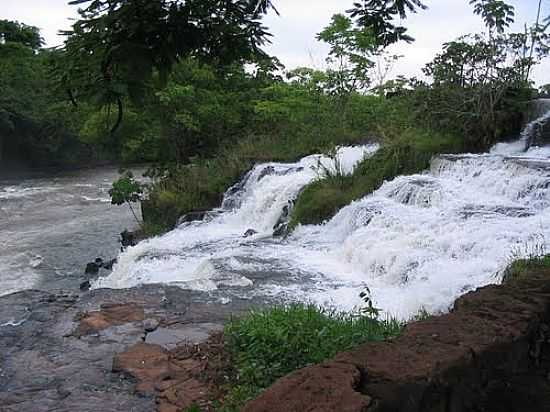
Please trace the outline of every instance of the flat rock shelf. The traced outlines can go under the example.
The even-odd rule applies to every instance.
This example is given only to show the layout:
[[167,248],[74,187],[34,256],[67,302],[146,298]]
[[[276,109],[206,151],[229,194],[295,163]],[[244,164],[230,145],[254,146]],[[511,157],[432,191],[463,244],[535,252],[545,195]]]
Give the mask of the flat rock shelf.
[[195,378],[198,373],[203,373],[206,367],[202,358],[192,355],[194,345],[204,343],[210,334],[220,331],[230,315],[243,312],[251,302],[235,300],[225,305],[205,303],[198,294],[175,287],[149,285],[143,287],[124,290],[97,290],[81,295],[60,292],[26,291],[0,297],[0,411],[7,412],[78,411],[83,412],[158,411],[179,411],[188,404],[205,402],[210,395],[208,389]]

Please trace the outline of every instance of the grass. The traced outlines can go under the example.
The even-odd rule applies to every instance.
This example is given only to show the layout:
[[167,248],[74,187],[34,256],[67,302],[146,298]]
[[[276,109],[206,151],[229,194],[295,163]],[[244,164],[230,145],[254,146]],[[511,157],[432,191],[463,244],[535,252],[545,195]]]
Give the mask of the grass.
[[296,131],[286,136],[261,135],[257,136],[249,136],[240,140],[235,145],[221,149],[214,157],[197,159],[191,164],[180,166],[171,170],[168,177],[157,181],[149,195],[149,199],[142,203],[144,221],[156,228],[172,229],[179,217],[192,211],[212,209],[219,206],[226,190],[238,180],[257,163],[272,161],[293,162],[309,154],[326,152],[338,145],[352,144],[361,141],[362,135],[341,129],[336,133],[335,129],[331,133],[320,137],[305,131],[301,137],[295,136]]
[[514,260],[505,270],[503,274],[503,283],[520,280],[528,276],[534,271],[542,269],[550,269],[550,255],[545,255],[543,256],[538,256],[521,259]]
[[414,128],[408,128],[398,132],[393,132],[385,137],[385,142],[382,148],[371,157],[365,160],[357,167],[352,175],[334,178],[319,179],[306,187],[298,197],[292,212],[290,227],[294,228],[299,224],[319,224],[330,218],[342,208],[354,200],[361,198],[377,189],[386,181],[400,175],[417,173],[427,169],[433,156],[442,153],[453,153],[461,151],[463,147],[462,140],[453,135],[431,132]]
[[312,364],[316,364],[333,357],[339,352],[348,350],[361,343],[368,341],[378,341],[397,336],[404,325],[396,320],[381,321],[364,316],[332,311],[314,305],[294,304],[290,305],[255,311],[240,319],[234,319],[225,327],[226,347],[231,357],[235,372],[234,383],[219,410],[225,412],[236,411],[247,401],[255,397],[278,379],[296,370]]

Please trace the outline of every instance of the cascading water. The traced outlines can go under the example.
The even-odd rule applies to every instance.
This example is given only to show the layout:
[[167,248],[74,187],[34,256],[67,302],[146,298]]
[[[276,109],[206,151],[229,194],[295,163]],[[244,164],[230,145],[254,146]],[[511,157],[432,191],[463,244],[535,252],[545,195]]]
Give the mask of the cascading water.
[[[527,146],[535,124],[544,124],[550,117],[549,111],[526,127],[519,142],[498,145],[487,155],[446,155],[433,159],[430,170],[422,174],[399,177],[385,184],[374,193],[345,207],[332,219],[324,225],[299,227],[286,239],[272,238],[271,232],[283,209],[316,174],[312,169],[320,157],[309,157],[296,164],[268,164],[255,167],[241,183],[228,191],[223,208],[206,222],[186,223],[166,235],[143,242],[121,254],[112,274],[96,282],[94,287],[127,287],[145,283],[167,282],[184,287],[225,293],[226,298],[260,296],[289,300],[312,301],[348,310],[361,303],[359,293],[365,285],[369,286],[375,304],[389,314],[407,319],[423,308],[431,312],[447,310],[454,299],[472,289],[499,281],[498,273],[506,266],[512,256],[524,256],[548,247],[550,220],[550,148]],[[375,147],[340,149],[339,157],[347,173],[367,153],[374,152]],[[248,228],[259,232],[248,238],[242,238]],[[321,158],[326,166],[331,167],[331,159]]]

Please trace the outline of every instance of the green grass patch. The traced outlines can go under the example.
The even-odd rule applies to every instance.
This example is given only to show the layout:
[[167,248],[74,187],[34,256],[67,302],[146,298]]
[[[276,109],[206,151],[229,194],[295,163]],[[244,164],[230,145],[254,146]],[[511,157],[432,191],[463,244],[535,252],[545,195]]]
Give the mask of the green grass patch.
[[397,176],[417,173],[427,169],[433,156],[442,153],[453,153],[460,152],[463,148],[463,141],[456,136],[409,128],[401,131],[385,135],[384,144],[373,156],[363,161],[351,176],[329,176],[324,179],[320,179],[307,186],[298,198],[292,212],[290,227],[294,228],[299,224],[319,224],[333,216],[343,207],[347,205],[352,201],[361,198],[377,189],[387,180],[393,179]]
[[342,313],[321,308],[314,305],[296,304],[287,306],[255,311],[242,318],[233,320],[225,327],[226,347],[231,356],[236,375],[232,387],[220,411],[236,411],[247,401],[255,397],[278,379],[296,370],[312,364],[316,364],[333,357],[339,352],[348,350],[361,343],[368,341],[378,341],[397,336],[402,329],[403,324],[394,320],[385,321],[373,319],[367,316]]
[[505,270],[503,274],[503,283],[506,283],[514,281],[523,279],[527,277],[534,271],[544,269],[550,269],[550,255],[545,255],[543,256],[536,256],[528,258],[522,259],[517,259],[512,262]]

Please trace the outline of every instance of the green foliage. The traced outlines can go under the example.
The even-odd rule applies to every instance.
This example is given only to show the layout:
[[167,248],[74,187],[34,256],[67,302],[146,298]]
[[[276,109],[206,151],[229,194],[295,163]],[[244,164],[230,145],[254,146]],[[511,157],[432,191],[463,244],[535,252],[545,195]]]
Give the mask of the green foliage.
[[406,33],[407,29],[402,26],[395,26],[394,22],[396,18],[403,20],[407,17],[408,12],[416,13],[416,9],[426,9],[426,6],[419,0],[397,0],[393,1],[381,0],[366,0],[362,1],[356,1],[350,11],[351,17],[356,19],[358,25],[370,30],[377,39],[378,44],[385,47],[402,40],[408,42],[415,40]]
[[237,0],[226,1],[208,0],[167,1],[161,0],[73,0],[69,4],[82,6],[79,10],[80,18],[66,34],[67,38],[63,51],[62,64],[57,65],[57,75],[59,86],[65,88],[73,101],[77,95],[82,100],[95,103],[100,107],[116,107],[117,115],[110,127],[110,133],[115,134],[123,122],[125,101],[141,106],[150,93],[154,82],[164,85],[176,63],[191,56],[209,62],[218,67],[225,67],[234,63],[255,62],[269,57],[261,50],[269,35],[261,23],[262,16],[272,7],[270,1],[262,0],[247,1]]
[[129,202],[135,202],[140,201],[143,193],[143,184],[135,180],[131,171],[126,171],[119,179],[112,184],[112,188],[108,191],[111,198],[111,203],[115,205],[120,205]]
[[486,26],[490,32],[496,31],[499,33],[503,33],[510,24],[514,22],[514,7],[505,3],[504,1],[498,0],[470,0],[470,4],[474,6],[474,13],[482,17]]
[[17,43],[29,48],[34,51],[38,50],[43,46],[44,42],[43,38],[41,37],[39,28],[15,21],[4,20],[0,20],[0,44],[13,43]]
[[[32,166],[74,164],[85,158],[90,158],[90,150],[77,139],[78,124],[81,119],[80,113],[72,110],[68,105],[63,103],[54,90],[54,83],[49,72],[49,65],[55,53],[48,50],[35,50],[41,43],[39,33],[34,28],[14,22],[0,21],[0,30],[4,31],[4,43],[0,42],[0,160],[5,158],[23,161]],[[7,33],[11,26],[23,32]]]
[[131,171],[125,171],[117,181],[113,182],[112,187],[109,191],[109,195],[111,196],[111,203],[115,205],[121,205],[127,203],[136,221],[142,229],[144,229],[134,210],[133,211],[132,203],[141,201],[144,190],[144,185],[141,183],[135,180]]
[[377,49],[376,39],[369,30],[355,27],[351,19],[341,14],[337,14],[332,17],[331,24],[318,34],[317,39],[325,42],[331,46],[327,62],[332,68],[327,71],[328,81],[328,91],[340,97],[347,96],[353,92],[364,90],[370,83],[368,71],[375,65],[371,58]]
[[505,270],[503,274],[503,281],[504,283],[521,280],[527,277],[531,272],[539,270],[546,270],[550,269],[550,255],[545,255],[543,256],[535,256],[528,258],[514,260]]
[[379,341],[396,336],[401,332],[402,324],[394,320],[380,321],[369,317],[335,312],[312,305],[295,304],[287,306],[255,311],[240,319],[234,319],[225,328],[226,344],[237,372],[236,389],[231,393],[234,403],[243,402],[258,394],[260,390],[269,386],[277,379],[293,371],[311,364],[319,363],[334,356],[338,352],[348,350],[363,342],[370,341]]
[[443,50],[423,71],[434,80],[432,85],[418,88],[424,96],[419,100],[426,106],[422,117],[439,122],[441,118],[449,122],[449,126],[461,132],[477,150],[483,150],[497,141],[513,133],[522,120],[515,115],[524,110],[526,102],[532,98],[529,77],[531,67],[549,55],[549,50],[546,44],[548,38],[547,27],[543,27],[537,23],[531,28],[519,33],[509,33],[507,29],[514,19],[514,8],[499,0],[470,0],[474,7],[474,12],[482,17],[487,27],[487,34],[471,34],[462,36],[457,40],[444,44]]
[[194,405],[185,409],[183,412],[202,412],[201,408],[196,405]]

